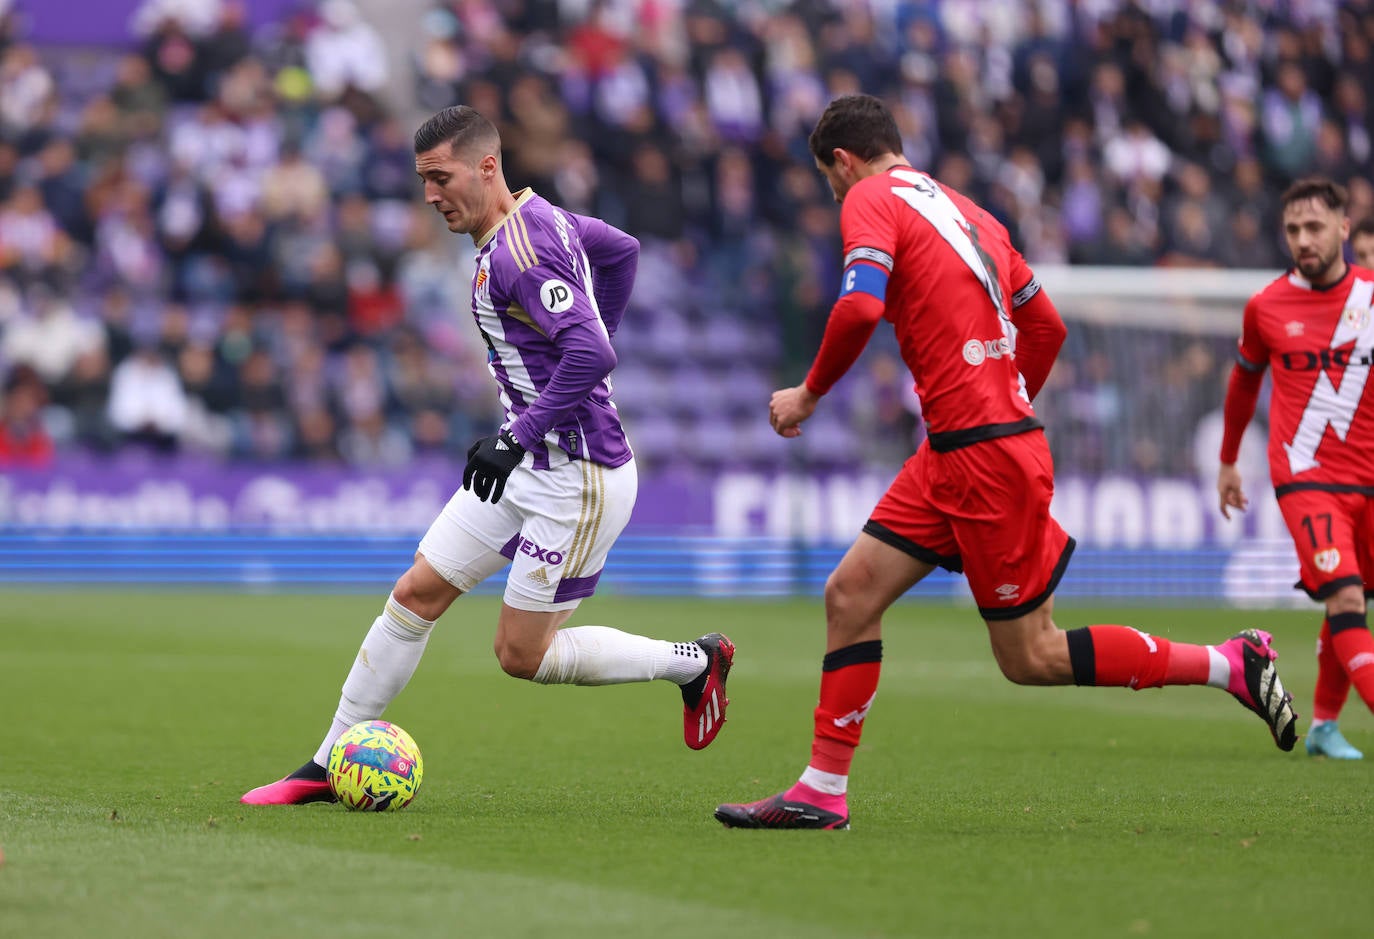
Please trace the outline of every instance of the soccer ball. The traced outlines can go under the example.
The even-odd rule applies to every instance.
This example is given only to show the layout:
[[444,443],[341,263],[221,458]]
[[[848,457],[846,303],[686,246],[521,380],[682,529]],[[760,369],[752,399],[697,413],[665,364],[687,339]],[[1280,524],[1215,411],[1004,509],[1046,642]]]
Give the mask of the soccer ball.
[[371,811],[391,811],[403,808],[413,800],[421,783],[423,763],[419,748],[409,734],[397,725],[380,719],[355,724],[339,737],[331,751],[328,766],[328,781],[335,796],[350,810]]

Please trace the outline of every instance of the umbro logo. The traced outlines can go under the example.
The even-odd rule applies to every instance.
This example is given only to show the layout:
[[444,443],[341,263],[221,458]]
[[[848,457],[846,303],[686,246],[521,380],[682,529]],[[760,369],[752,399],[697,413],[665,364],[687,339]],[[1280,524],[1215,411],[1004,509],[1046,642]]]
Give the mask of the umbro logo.
[[1290,337],[1294,337],[1303,335],[1305,330],[1305,324],[1301,321],[1294,320],[1286,323],[1285,328],[1286,335]]
[[995,592],[998,596],[1004,602],[1017,599],[1019,595],[1020,585],[1010,584],[1003,584],[995,588]]

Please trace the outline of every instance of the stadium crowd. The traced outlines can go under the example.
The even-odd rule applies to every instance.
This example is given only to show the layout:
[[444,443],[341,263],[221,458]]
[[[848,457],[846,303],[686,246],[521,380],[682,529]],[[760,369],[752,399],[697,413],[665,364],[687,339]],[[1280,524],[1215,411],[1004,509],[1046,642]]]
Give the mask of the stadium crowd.
[[[0,465],[46,465],[63,449],[193,451],[252,461],[300,459],[384,467],[459,452],[500,418],[480,343],[466,317],[471,245],[447,234],[417,197],[410,137],[415,118],[462,100],[499,123],[509,180],[635,233],[645,246],[633,307],[619,336],[618,399],[639,454],[652,466],[680,460],[779,465],[790,450],[770,432],[762,412],[774,381],[795,379],[814,350],[840,274],[837,215],[807,154],[806,135],[828,99],[863,90],[894,102],[910,160],[996,212],[1032,263],[1282,268],[1275,202],[1284,184],[1302,174],[1324,172],[1350,187],[1355,218],[1373,214],[1370,88],[1374,88],[1374,4],[1254,0],[936,0],[450,0],[432,7],[417,29],[411,60],[388,61],[382,36],[348,0],[305,4],[280,21],[254,25],[234,0],[144,0],[123,51],[33,47],[16,8],[0,3]],[[807,458],[837,466],[891,465],[920,433],[919,410],[895,351],[880,342],[803,439]],[[1105,407],[1107,377],[1120,369],[1085,352],[1046,391],[1056,453],[1118,469],[1162,469],[1159,454],[1096,449],[1053,411]],[[1167,403],[1189,427],[1221,400],[1215,364],[1193,345],[1163,352]],[[414,93],[402,108],[385,91],[399,77]]]

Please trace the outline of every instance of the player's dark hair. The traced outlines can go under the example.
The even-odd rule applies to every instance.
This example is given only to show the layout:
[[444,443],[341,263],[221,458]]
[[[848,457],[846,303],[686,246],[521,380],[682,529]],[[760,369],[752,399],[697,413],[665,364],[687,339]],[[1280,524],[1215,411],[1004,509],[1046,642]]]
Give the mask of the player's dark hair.
[[822,114],[809,138],[810,152],[822,164],[828,167],[834,164],[834,149],[846,150],[867,161],[886,153],[901,155],[903,143],[893,114],[880,99],[865,93],[839,97],[832,101]]
[[447,107],[433,115],[416,132],[414,138],[414,150],[417,155],[445,144],[449,144],[452,154],[474,147],[481,147],[491,153],[499,153],[500,137],[496,127],[476,110],[466,105]]
[[1358,235],[1374,235],[1374,215],[1364,217],[1360,220],[1352,227],[1350,235],[1351,239]]
[[1314,176],[1298,179],[1283,192],[1280,201],[1280,210],[1286,210],[1290,205],[1315,199],[1331,209],[1344,212],[1348,205],[1348,195],[1345,188],[1325,177]]

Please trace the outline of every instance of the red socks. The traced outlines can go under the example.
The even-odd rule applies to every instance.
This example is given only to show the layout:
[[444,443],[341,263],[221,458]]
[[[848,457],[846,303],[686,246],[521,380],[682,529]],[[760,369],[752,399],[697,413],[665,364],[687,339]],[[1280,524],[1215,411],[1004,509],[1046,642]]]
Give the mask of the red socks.
[[1331,644],[1337,658],[1363,701],[1374,711],[1374,635],[1368,630],[1365,613],[1343,613],[1328,616]]
[[1175,642],[1121,625],[1094,625],[1089,627],[1067,631],[1075,684],[1099,686],[1123,686],[1139,689],[1169,685],[1199,685],[1208,683],[1210,664],[1208,646]]
[[875,695],[879,679],[882,650],[881,639],[855,644],[829,653],[824,657],[819,702],[814,713],[815,726],[810,766],[823,772],[847,776],[862,730],[862,724]]
[[1329,619],[1324,619],[1316,648],[1318,669],[1313,699],[1313,720],[1336,720],[1346,701],[1351,683],[1333,643]]

